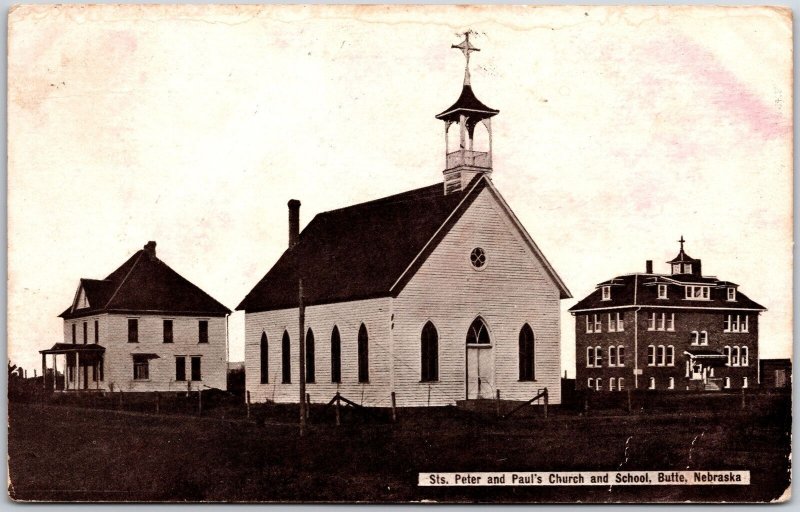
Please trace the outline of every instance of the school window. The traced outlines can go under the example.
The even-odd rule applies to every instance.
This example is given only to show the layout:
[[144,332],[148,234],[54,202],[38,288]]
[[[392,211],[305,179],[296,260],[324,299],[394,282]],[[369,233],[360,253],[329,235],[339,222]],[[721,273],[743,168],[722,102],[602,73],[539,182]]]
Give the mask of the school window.
[[526,323],[522,328],[519,334],[519,381],[531,381],[535,380],[535,343],[534,334],[530,326]]
[[742,389],[743,388],[748,388],[748,377],[743,377]]
[[185,363],[186,365],[186,360],[185,356],[175,356],[175,381],[186,381],[186,370]]
[[648,366],[655,366],[656,364],[656,347],[653,345],[649,345],[648,348]]
[[611,298],[611,290],[610,286],[603,286],[602,289],[602,300],[610,300]]
[[87,344],[88,342],[88,324],[87,322],[83,322],[83,344]]
[[666,299],[668,298],[667,293],[667,285],[665,284],[661,284],[659,285],[658,286],[658,298],[661,299]]
[[612,376],[609,380],[609,389],[610,391],[614,391],[616,383],[616,379],[613,377]]
[[620,312],[616,312],[616,322],[617,332],[623,332],[624,330],[624,314]]
[[[435,327],[432,322],[428,321],[423,327],[421,334],[421,381],[424,382],[438,381],[438,334]],[[527,363],[523,363],[523,340],[521,331],[520,336],[520,380],[522,380],[523,368],[527,368]],[[532,342],[532,332],[531,334],[531,344]]]
[[732,352],[731,363],[732,366],[739,366],[740,364],[740,349],[738,346],[732,348]]
[[665,314],[663,313],[659,315],[658,314],[656,319],[657,321],[656,329],[660,331],[664,331],[665,329]]
[[608,323],[608,332],[624,332],[623,313],[616,312],[618,313],[608,313],[607,317]]
[[648,325],[648,330],[650,331],[654,331],[656,327],[656,313],[651,313],[649,318]]
[[209,339],[208,334],[208,320],[199,320],[198,326],[199,328],[199,336],[198,343],[208,343]]
[[361,383],[365,383],[369,382],[369,343],[367,330],[364,324],[362,323],[359,329],[358,336],[358,381]]
[[692,264],[688,263],[684,263],[686,264],[683,264],[683,273],[686,274],[691,274],[692,272]]
[[138,343],[138,319],[128,319],[128,343]]
[[669,345],[668,347],[667,345],[667,366],[674,366],[675,354],[674,346],[673,345]]
[[699,344],[702,345],[708,345],[708,332],[706,331],[701,331],[699,337]]
[[600,378],[596,378],[595,383],[595,389],[596,391],[600,391],[602,388],[602,379]]
[[95,319],[94,324],[94,342],[95,344],[99,343],[99,321]]
[[608,323],[608,332],[616,332],[616,323],[612,313],[608,313],[607,315]]
[[260,383],[265,384],[269,382],[269,352],[268,339],[265,332],[262,332],[260,343]]
[[587,388],[590,389],[594,389],[594,378],[589,377],[587,381]]
[[341,383],[341,340],[339,331],[337,326],[334,326],[331,336],[331,383]]
[[282,374],[282,383],[291,383],[291,362],[290,339],[287,331],[284,331],[281,344]]
[[602,323],[599,314],[595,314],[593,315],[594,325],[594,332],[597,333],[601,333],[602,331]]
[[675,315],[674,313],[670,313],[666,318],[666,330],[669,331],[674,331],[675,329]]
[[672,273],[675,274],[680,274],[681,272],[681,264],[679,263],[674,263],[672,266]]
[[726,389],[730,389],[730,377],[725,377],[724,382],[724,388]]
[[709,300],[709,286],[702,286],[686,285],[685,288],[685,299],[698,300]]
[[590,318],[590,315],[586,315],[586,333],[594,333],[594,328],[593,330],[594,325]]
[[648,388],[649,389],[653,390],[656,389],[656,382],[654,377],[650,377],[649,379],[649,383]]
[[201,368],[201,357],[197,356],[191,356],[191,381],[202,381]]
[[620,391],[624,390],[625,379],[621,377],[619,378],[618,379],[617,386]]
[[309,328],[307,332],[305,341],[306,345],[305,353],[306,363],[305,361],[306,381],[308,383],[315,383],[315,340],[313,331]]
[[674,389],[675,385],[674,377],[669,377],[668,385],[668,389]]
[[742,346],[741,348],[740,363],[741,366],[749,366],[749,348],[746,346]]
[[134,380],[149,380],[149,357],[141,355],[133,355],[133,376]]
[[163,320],[163,343],[173,343],[173,320]]
[[724,332],[749,332],[749,317],[746,315],[726,315],[724,322]]
[[608,349],[608,358],[609,360],[608,365],[611,366],[617,366],[616,347],[611,345]]
[[72,343],[75,344],[76,344],[77,340],[76,329],[76,324],[73,323],[71,326],[72,339]]
[[620,366],[625,366],[625,357],[624,359],[625,352],[624,354],[625,349],[623,345],[619,345],[618,347],[617,345],[617,365]]
[[743,321],[741,325],[741,331],[739,332],[749,332],[749,328],[748,321],[749,317],[746,315],[743,316]]
[[736,299],[736,289],[733,287],[728,287],[727,290],[727,300],[730,301],[735,301]]
[[664,345],[660,345],[658,346],[657,357],[657,365],[660,366],[665,366],[666,364],[666,352],[665,347]]
[[602,360],[603,358],[602,353],[602,349],[600,346],[596,346],[595,349],[595,366],[597,367],[601,367],[602,365]]
[[594,354],[594,348],[592,347],[587,347],[586,352],[586,366],[590,368],[595,367]]

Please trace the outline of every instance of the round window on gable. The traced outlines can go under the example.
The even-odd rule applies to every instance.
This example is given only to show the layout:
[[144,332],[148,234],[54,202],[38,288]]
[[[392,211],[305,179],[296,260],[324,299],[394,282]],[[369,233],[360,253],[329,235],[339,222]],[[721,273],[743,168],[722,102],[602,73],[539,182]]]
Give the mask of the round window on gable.
[[470,261],[473,267],[478,270],[482,270],[486,264],[486,255],[484,250],[479,247],[475,247],[472,251],[470,255]]

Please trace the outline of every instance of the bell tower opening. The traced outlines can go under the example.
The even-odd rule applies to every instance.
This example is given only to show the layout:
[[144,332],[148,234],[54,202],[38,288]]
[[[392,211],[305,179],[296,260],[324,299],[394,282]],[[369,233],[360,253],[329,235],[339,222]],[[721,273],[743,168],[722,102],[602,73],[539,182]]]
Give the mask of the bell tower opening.
[[435,117],[445,123],[445,147],[444,194],[462,191],[477,174],[490,174],[492,170],[492,137],[491,118],[500,112],[488,107],[477,99],[472,89],[469,67],[470,53],[480,50],[471,44],[469,38],[472,31],[466,31],[462,42],[451,47],[461,50],[466,59],[464,80],[461,94],[455,103]]

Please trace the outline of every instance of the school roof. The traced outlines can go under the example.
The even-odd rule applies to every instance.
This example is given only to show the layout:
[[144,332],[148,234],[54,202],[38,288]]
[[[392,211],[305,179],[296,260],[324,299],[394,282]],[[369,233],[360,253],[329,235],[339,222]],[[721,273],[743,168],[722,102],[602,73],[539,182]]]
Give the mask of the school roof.
[[183,277],[155,256],[155,243],[151,242],[153,251],[140,250],[104,279],[80,279],[80,286],[84,291],[90,307],[77,309],[77,300],[58,316],[66,319],[104,313],[136,313],[211,316],[223,316],[230,313],[229,309]]
[[[712,277],[694,276],[685,274],[673,275],[639,273],[619,276],[598,284],[594,291],[569,309],[572,313],[602,309],[641,306],[660,307],[711,308],[718,309],[766,311],[766,308],[751,299],[737,289],[734,301],[728,301],[727,288],[736,286],[735,284]],[[709,286],[709,298],[705,300],[687,300],[685,289],[687,285]],[[658,298],[658,285],[667,285],[667,298]],[[610,299],[603,300],[602,291],[603,286],[610,286]]]
[[[246,296],[236,309],[252,312],[298,307],[298,278],[303,275],[303,295],[305,305],[332,303],[397,295],[423,262],[469,207],[482,190],[492,186],[487,178],[477,176],[463,191],[445,194],[441,183],[376,200],[318,214],[300,234],[298,242],[293,248],[287,249],[277,262]],[[570,297],[569,292],[544,257],[539,254],[546,268],[557,284],[563,297]]]

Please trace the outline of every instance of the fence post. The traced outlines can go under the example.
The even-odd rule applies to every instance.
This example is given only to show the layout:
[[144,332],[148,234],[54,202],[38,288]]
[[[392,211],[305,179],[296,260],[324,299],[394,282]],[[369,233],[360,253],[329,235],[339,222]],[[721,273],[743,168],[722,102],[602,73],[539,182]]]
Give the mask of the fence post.
[[155,408],[156,414],[160,413],[160,394],[161,393],[157,392],[155,394]]
[[548,411],[549,399],[548,390],[546,387],[544,390],[544,418],[547,419],[548,417]]
[[501,392],[498,388],[496,391],[495,410],[496,408],[496,417],[500,418],[500,408],[501,410],[500,403]]
[[392,391],[391,394],[391,409],[392,423],[396,422],[396,395],[394,391]]
[[631,390],[629,387],[627,390],[627,410],[628,414],[631,414],[632,410],[631,394]]
[[335,398],[335,416],[336,424],[337,428],[341,424],[340,417],[340,396],[338,392],[337,391]]
[[249,420],[250,416],[250,411],[251,399],[250,390],[246,391],[246,411],[247,417]]

